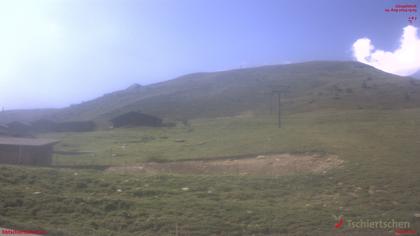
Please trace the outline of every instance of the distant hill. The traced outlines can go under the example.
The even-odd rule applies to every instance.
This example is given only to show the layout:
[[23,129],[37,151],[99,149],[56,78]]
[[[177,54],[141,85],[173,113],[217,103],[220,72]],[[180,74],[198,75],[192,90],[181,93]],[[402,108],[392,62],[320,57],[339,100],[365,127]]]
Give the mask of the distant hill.
[[7,123],[15,121],[25,122],[29,122],[35,120],[40,119],[44,117],[49,116],[53,113],[57,111],[57,109],[29,109],[27,110],[12,110],[0,111],[0,124]]
[[52,112],[46,115],[50,118],[61,121],[82,120],[101,120],[110,118],[128,111],[138,111],[172,119],[184,119],[238,115],[244,113],[268,113],[270,109],[271,91],[279,88],[283,90],[282,100],[284,112],[297,112],[324,109],[393,109],[415,107],[420,106],[420,81],[407,77],[402,77],[386,73],[364,64],[356,62],[315,61],[302,63],[282,65],[275,65],[208,73],[198,73],[186,75],[175,79],[146,86],[133,85],[126,89],[107,94],[96,99]]

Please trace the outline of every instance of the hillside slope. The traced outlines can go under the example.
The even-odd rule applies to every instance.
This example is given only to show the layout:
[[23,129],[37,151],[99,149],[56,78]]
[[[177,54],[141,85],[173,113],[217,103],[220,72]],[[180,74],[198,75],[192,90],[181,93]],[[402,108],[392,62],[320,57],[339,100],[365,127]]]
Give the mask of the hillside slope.
[[138,110],[166,118],[177,119],[184,119],[238,115],[242,113],[269,113],[271,104],[276,107],[275,98],[271,95],[271,90],[280,88],[284,91],[282,95],[282,105],[285,112],[297,112],[324,109],[393,109],[415,107],[420,106],[420,81],[383,72],[367,65],[356,62],[314,61],[294,64],[266,66],[209,73],[198,73],[186,75],[175,79],[146,86],[134,85],[126,89],[108,94],[96,99],[56,111],[47,117],[57,120],[75,120],[108,119],[118,114],[133,110]]

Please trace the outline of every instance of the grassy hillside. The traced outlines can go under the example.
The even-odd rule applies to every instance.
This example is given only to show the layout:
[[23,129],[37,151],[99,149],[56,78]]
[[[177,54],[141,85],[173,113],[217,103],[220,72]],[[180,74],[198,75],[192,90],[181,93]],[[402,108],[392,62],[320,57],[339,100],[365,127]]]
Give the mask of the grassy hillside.
[[289,112],[298,112],[315,110],[323,108],[356,109],[387,109],[417,107],[420,103],[420,81],[405,77],[401,77],[385,73],[374,68],[357,62],[309,62],[294,64],[267,66],[210,73],[199,73],[187,75],[168,81],[146,86],[132,86],[127,89],[108,94],[100,98],[63,109],[55,113],[52,117],[59,120],[107,119],[118,114],[132,110],[138,110],[168,118],[175,119],[213,117],[236,115],[243,113],[268,113],[270,109],[271,91],[278,88],[283,88],[283,108]]

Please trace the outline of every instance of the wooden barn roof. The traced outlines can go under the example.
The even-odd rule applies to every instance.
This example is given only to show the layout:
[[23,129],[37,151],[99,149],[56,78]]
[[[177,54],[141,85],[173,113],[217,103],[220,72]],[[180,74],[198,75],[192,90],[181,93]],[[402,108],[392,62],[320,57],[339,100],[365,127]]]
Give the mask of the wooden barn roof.
[[54,144],[60,142],[57,140],[48,139],[32,138],[25,138],[5,137],[0,137],[0,145],[4,145],[23,146],[42,146]]

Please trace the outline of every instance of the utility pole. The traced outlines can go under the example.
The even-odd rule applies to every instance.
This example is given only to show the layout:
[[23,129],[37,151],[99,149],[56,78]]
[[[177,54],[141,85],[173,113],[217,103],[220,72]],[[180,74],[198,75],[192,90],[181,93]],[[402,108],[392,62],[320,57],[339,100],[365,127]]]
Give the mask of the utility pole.
[[277,100],[278,110],[277,108],[278,114],[278,128],[281,128],[282,126],[282,121],[281,117],[282,113],[282,105],[281,98],[282,94],[287,93],[290,87],[291,86],[278,85],[274,85],[274,84],[268,87],[271,91],[270,108],[270,114],[273,114],[273,109],[274,111],[273,104],[273,95],[276,95],[278,102]]
[[273,113],[273,95],[271,92],[270,103],[270,115],[274,114]]
[[282,124],[281,119],[281,91],[279,90],[273,90],[272,93],[272,95],[275,94],[277,95],[278,101],[278,128],[281,128],[281,122]]

